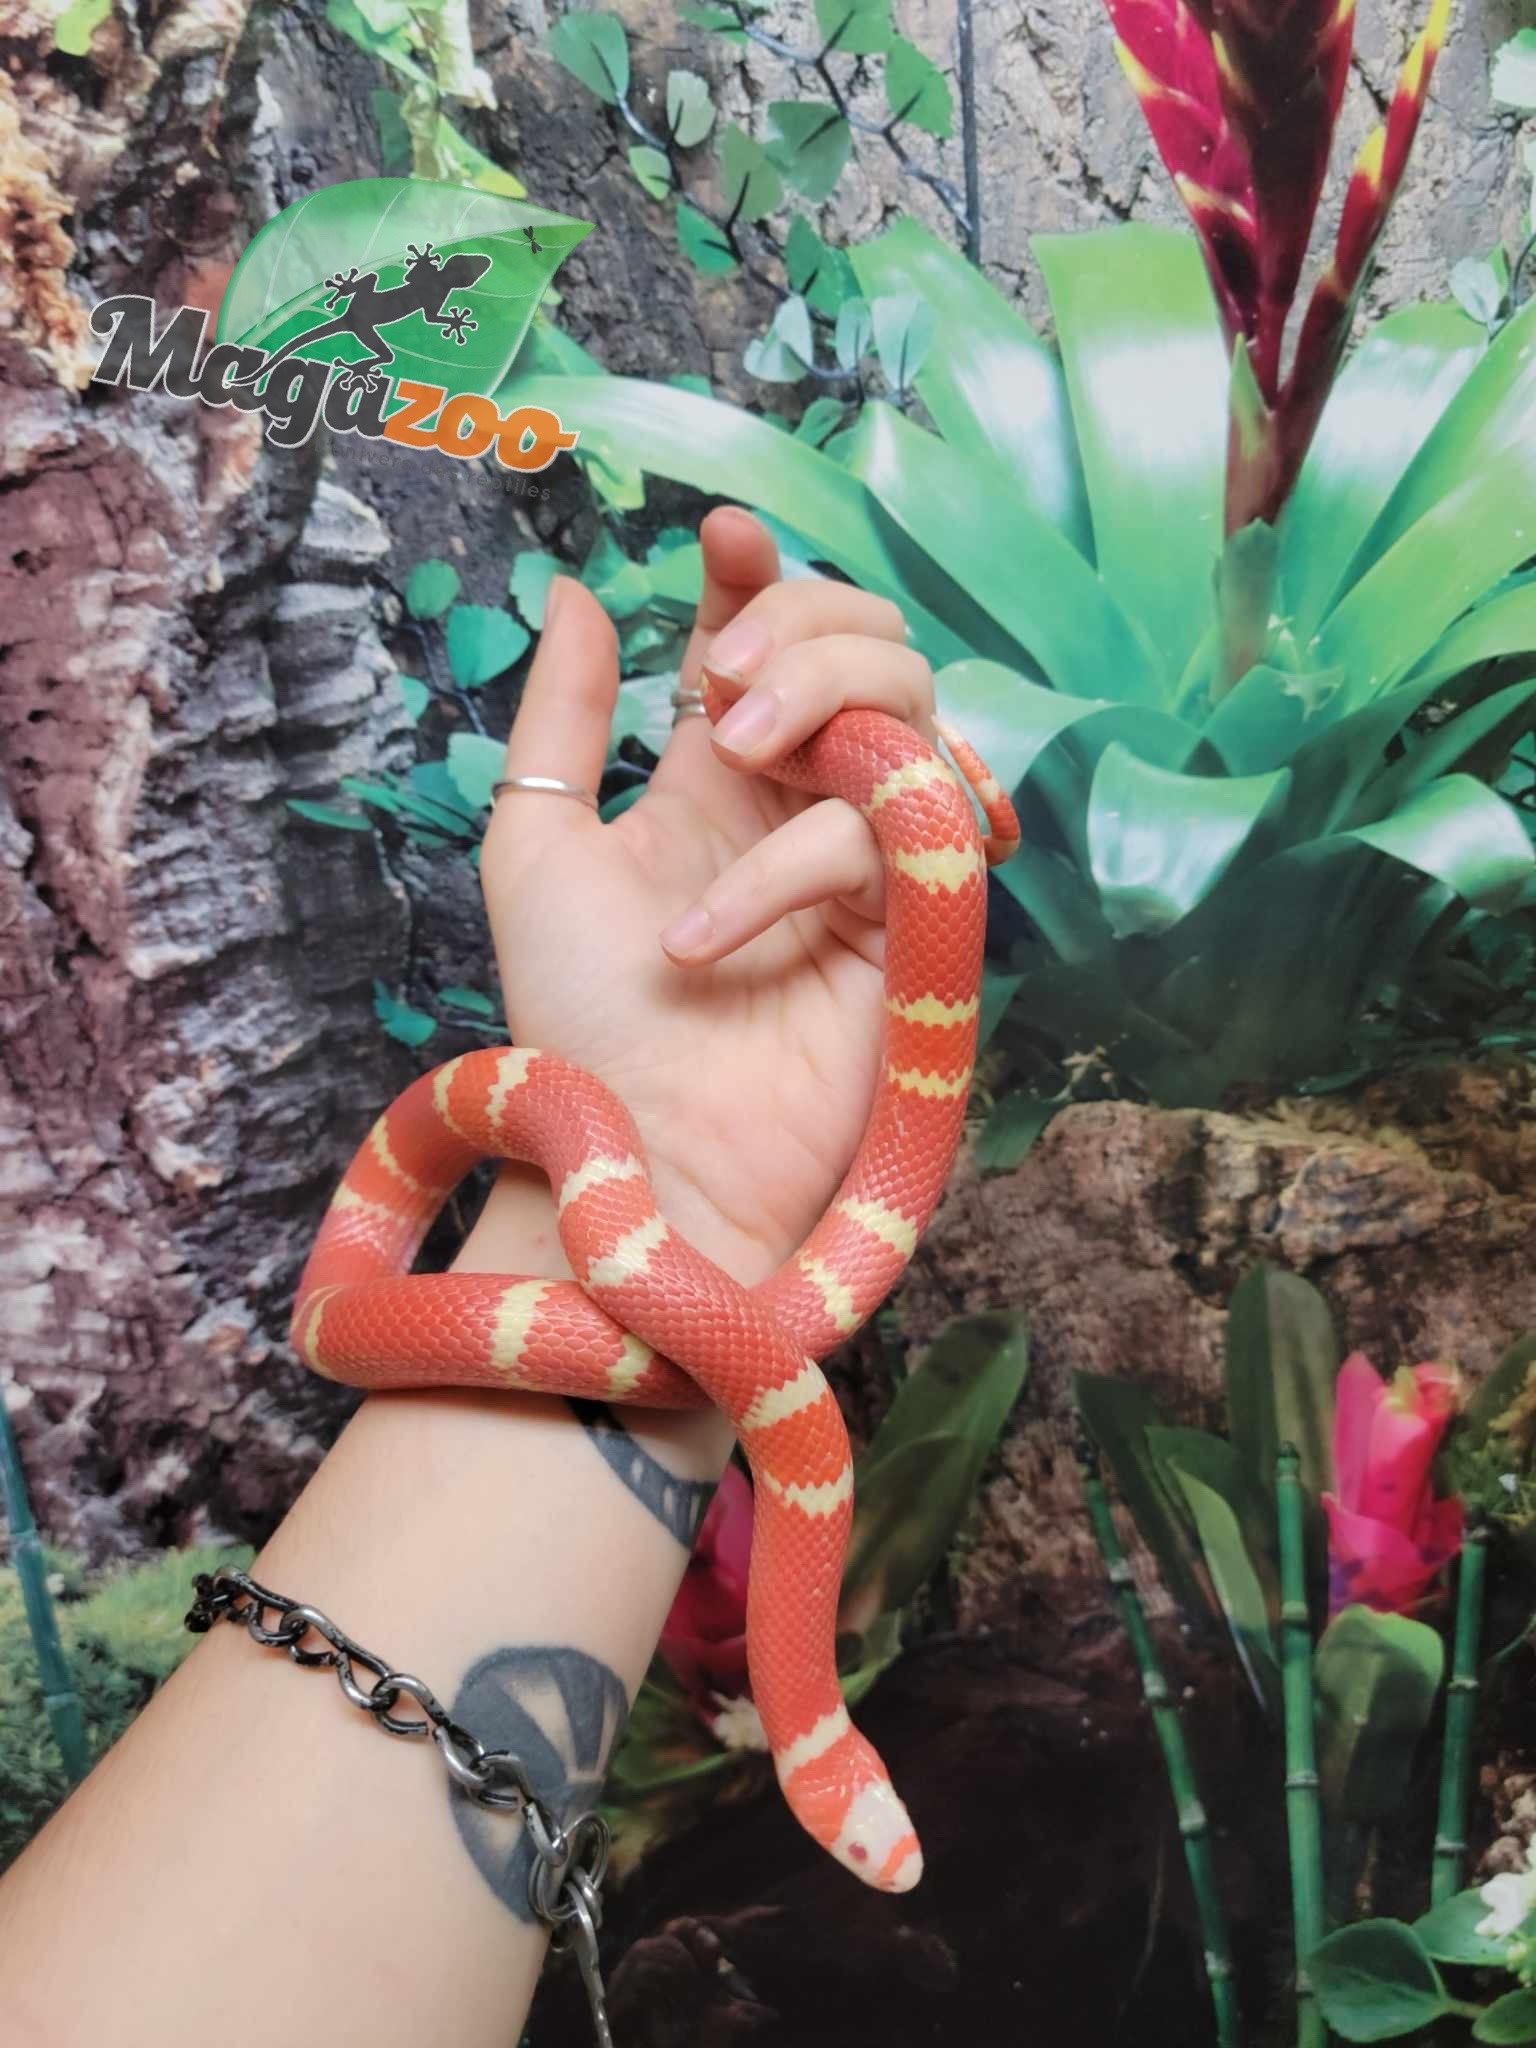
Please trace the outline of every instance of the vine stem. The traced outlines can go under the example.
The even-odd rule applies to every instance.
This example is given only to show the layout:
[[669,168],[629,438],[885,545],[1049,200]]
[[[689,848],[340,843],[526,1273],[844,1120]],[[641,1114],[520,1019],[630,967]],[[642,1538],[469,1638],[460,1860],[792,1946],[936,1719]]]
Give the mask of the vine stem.
[[1305,1964],[1324,1934],[1321,1818],[1315,1752],[1311,1618],[1306,1595],[1300,1460],[1294,1444],[1282,1445],[1276,1467],[1286,1811],[1293,1909],[1298,2048],[1324,2048],[1328,2035]]
[[1195,1900],[1203,1948],[1203,1961],[1215,2017],[1218,2048],[1239,2048],[1240,2026],[1227,1924],[1214,1865],[1209,1820],[1200,1795],[1182,1725],[1148,1628],[1130,1566],[1124,1555],[1105,1494],[1095,1447],[1085,1442],[1078,1445],[1077,1456],[1084,1501],[1109,1584],[1136,1661],[1142,1689],[1163,1758]]
[[1461,1887],[1464,1866],[1473,1727],[1480,1689],[1478,1670],[1487,1543],[1487,1528],[1480,1523],[1467,1531],[1458,1572],[1451,1676],[1448,1685],[1443,1756],[1430,1891],[1432,1905],[1451,1898]]
[[46,1564],[5,1402],[0,1391],[0,1498],[9,1526],[12,1567],[17,1574],[39,1674],[45,1713],[71,1786],[81,1781],[91,1766],[81,1701],[60,1641],[53,1598],[47,1586]]

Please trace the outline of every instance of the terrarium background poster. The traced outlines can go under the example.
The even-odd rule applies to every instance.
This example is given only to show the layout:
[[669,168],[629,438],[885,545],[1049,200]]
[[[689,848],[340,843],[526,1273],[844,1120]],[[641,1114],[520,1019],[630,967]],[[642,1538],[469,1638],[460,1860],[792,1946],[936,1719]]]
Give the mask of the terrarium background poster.
[[[1536,2039],[1532,1654],[1536,1319],[1536,309],[1531,308],[1536,30],[1505,0],[1234,7],[1205,0],[623,0],[608,10],[525,1],[0,1],[0,877],[6,1549],[0,1550],[0,1861],[9,1861],[179,1660],[191,1572],[261,1544],[332,1442],[355,1397],[302,1371],[286,1341],[295,1280],[333,1188],[377,1111],[420,1071],[506,1035],[475,867],[500,751],[556,572],[580,577],[615,621],[624,679],[601,800],[608,817],[641,793],[667,732],[710,505],[745,504],[769,525],[788,576],[836,576],[896,598],[948,714],[1015,797],[1024,845],[991,876],[979,1061],[951,1188],[891,1299],[829,1363],[859,1460],[839,1668],[924,1830],[926,1878],[901,1899],[862,1890],[794,1828],[762,1754],[742,1645],[747,1479],[735,1469],[717,1497],[606,1790],[618,1848],[602,1947],[622,2042],[1220,2041]],[[238,341],[236,266],[278,216],[331,222],[335,188],[384,178],[413,193],[412,261],[437,218],[498,223],[536,312],[478,339],[491,384],[476,453],[265,415],[160,378],[101,382],[105,302],[143,301]],[[486,424],[528,404],[579,435],[543,467],[500,459]],[[552,1969],[528,2033],[543,2048],[587,2038],[580,1984]],[[439,289],[418,377],[467,338]],[[470,1183],[431,1241],[444,1263],[475,1212]]]

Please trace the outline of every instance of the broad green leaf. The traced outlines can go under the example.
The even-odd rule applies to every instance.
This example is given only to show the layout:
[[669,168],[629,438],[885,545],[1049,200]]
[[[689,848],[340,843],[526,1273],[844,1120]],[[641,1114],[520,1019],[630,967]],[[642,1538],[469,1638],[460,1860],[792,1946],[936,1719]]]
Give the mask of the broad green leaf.
[[666,117],[672,141],[681,148],[694,147],[706,139],[714,123],[715,111],[708,82],[698,74],[683,68],[669,72],[666,90]]
[[649,196],[659,201],[670,196],[672,189],[672,175],[670,162],[663,152],[647,145],[634,145],[627,150],[627,158],[636,179]]
[[819,452],[724,403],[635,379],[514,378],[503,399],[548,406],[582,434],[583,446],[605,458],[620,458],[708,493],[731,497],[778,518],[806,538],[815,557],[830,561],[864,588],[900,602],[921,651],[936,665],[972,651],[1015,654],[1011,642],[973,601],[887,518],[861,483]]
[[816,0],[816,22],[826,48],[844,54],[877,54],[888,49],[893,38],[890,0]]
[[448,773],[457,795],[474,811],[490,808],[492,785],[504,773],[505,745],[480,734],[454,733],[448,741],[446,764]]
[[1326,725],[1344,679],[1343,669],[1297,673],[1260,664],[1249,670],[1222,698],[1202,729],[1203,737],[1216,747],[1231,774],[1254,774],[1283,767],[1309,738]]
[[1029,1365],[1025,1317],[1012,1311],[961,1317],[944,1326],[906,1381],[856,1470],[854,1520],[841,1609],[860,1628],[875,1614],[901,1607],[924,1585],[947,1551],[975,1491],[982,1470],[1020,1394]]
[[1333,1818],[1368,1825],[1384,1820],[1399,1810],[1411,1774],[1415,1750],[1432,1713],[1444,1668],[1444,1649],[1439,1633],[1415,1619],[1355,1605],[1341,1609],[1325,1630],[1317,1646],[1314,1663],[1318,1769],[1325,1808]]
[[1021,1089],[1007,1094],[993,1107],[976,1141],[975,1152],[976,1163],[984,1172],[1009,1170],[1020,1164],[1063,1104],[1060,1097],[1040,1097]]
[[399,28],[383,33],[375,30],[355,0],[326,0],[325,15],[329,24],[413,85],[436,93],[435,81],[415,58],[416,43],[410,31]]
[[905,395],[931,350],[937,327],[934,311],[923,300],[912,294],[883,295],[868,302],[876,351],[887,383],[898,396]]
[[1333,1484],[1331,1442],[1334,1388],[1341,1352],[1329,1309],[1322,1295],[1305,1279],[1260,1264],[1246,1273],[1230,1297],[1226,1333],[1225,1385],[1232,1444],[1253,1486],[1271,1497],[1279,1446],[1288,1441],[1298,1449],[1302,1484],[1315,1499]]
[[[1060,692],[1085,696],[1102,686],[1106,670],[1114,674],[1124,696],[1134,702],[1154,688],[1135,638],[1088,564],[1054,529],[1009,495],[1006,476],[988,457],[960,454],[883,403],[870,401],[863,407],[844,452],[845,467],[864,482],[885,513],[963,587]],[[1017,573],[1021,560],[1033,565],[1029,577]]]
[[1490,80],[1491,95],[1496,102],[1527,112],[1536,111],[1536,28],[1525,27],[1501,45],[1494,56]]
[[1349,2042],[1370,2042],[1392,2038],[1429,2025],[1451,2008],[1435,1964],[1410,1928],[1394,1920],[1368,1920],[1340,1929],[1327,1937],[1306,1959],[1305,1966],[1328,2025]]
[[440,1000],[479,1017],[492,1018],[497,1014],[497,1006],[491,998],[482,992],[461,986],[450,986],[440,989]]
[[1127,747],[1115,741],[1101,754],[1090,791],[1086,827],[1091,870],[1106,917],[1117,938],[1166,930],[1210,894],[1266,819],[1272,820],[1289,785],[1288,769],[1253,777],[1202,777],[1173,773],[1138,759]]
[[653,603],[659,602],[675,606],[690,622],[702,596],[703,582],[703,555],[700,543],[690,541],[687,545],[674,549],[655,561],[650,574],[651,599]]
[[838,310],[835,328],[835,351],[839,365],[846,370],[854,370],[872,346],[873,329],[869,306],[863,299],[853,298],[845,301]]
[[1092,531],[1064,375],[1057,357],[966,257],[905,216],[880,235],[852,250],[853,267],[866,298],[915,293],[931,308],[936,323],[934,344],[916,375],[917,390],[941,434],[963,455],[986,454],[1011,476],[1014,495],[1060,529],[1079,551],[1092,557]]
[[942,140],[952,135],[952,109],[949,85],[943,74],[924,52],[899,35],[892,40],[885,61],[885,85],[888,108],[894,121],[909,121]]
[[544,609],[550,584],[556,575],[562,572],[562,564],[553,554],[526,548],[515,557],[508,581],[508,591],[519,612],[531,627],[542,630]]
[[1184,1468],[1175,1454],[1171,1461],[1195,1525],[1212,1583],[1241,1665],[1259,1702],[1272,1710],[1279,1702],[1278,1670],[1265,1593],[1247,1549],[1238,1515],[1221,1493]]
[[1532,445],[1510,444],[1481,471],[1455,486],[1382,554],[1331,612],[1308,648],[1317,666],[1342,666],[1349,672],[1351,699],[1359,703],[1419,664],[1462,613],[1536,552],[1536,407],[1532,405]]
[[627,36],[619,16],[604,12],[573,11],[564,14],[549,32],[547,47],[558,63],[609,105],[617,105],[627,97],[630,78],[630,63]]
[[449,613],[446,631],[446,648],[450,671],[462,688],[476,688],[504,672],[520,658],[531,642],[527,629],[504,608],[458,603]]
[[333,828],[365,832],[373,830],[371,821],[362,813],[345,810],[333,805],[304,799],[286,799],[287,808],[306,820]]
[[[1504,488],[1524,503],[1529,498],[1529,479],[1536,457],[1536,300],[1528,301],[1500,331],[1445,406],[1356,552],[1344,588],[1354,583],[1402,539],[1471,484],[1495,474],[1504,478]],[[1472,501],[1497,529],[1496,507],[1474,493]],[[1524,510],[1514,524],[1534,525]],[[1498,579],[1496,571],[1483,587]]]
[[1435,1906],[1413,1923],[1413,1930],[1428,1953],[1439,1961],[1477,1967],[1496,1967],[1504,1962],[1509,1936],[1498,1939],[1477,1933],[1478,1925],[1488,1918],[1490,1909],[1482,1899],[1479,1888],[1466,1889]]
[[1341,370],[1280,524],[1282,594],[1300,637],[1309,637],[1338,592],[1349,587],[1349,565],[1400,478],[1445,409],[1487,350],[1487,334],[1451,305],[1433,304],[1406,308],[1374,323]]
[[425,1044],[434,1034],[437,1028],[436,1020],[407,1003],[388,989],[385,983],[375,979],[373,986],[373,1012],[388,1035],[406,1045],[414,1048]]
[[1515,684],[1444,720],[1426,736],[1415,740],[1404,756],[1370,783],[1365,800],[1373,817],[1385,816],[1407,800],[1413,793],[1437,777],[1466,770],[1485,783],[1494,779],[1513,746],[1536,726],[1536,680]]
[[1415,674],[1430,670],[1442,676],[1483,662],[1536,653],[1536,577],[1513,580],[1491,594],[1438,639]]
[[[380,290],[401,286],[417,262],[407,245],[430,245],[440,262],[461,254],[492,259],[474,284],[454,290],[453,303],[469,307],[477,324],[461,345],[416,314],[382,323],[379,336],[394,352],[386,374],[441,385],[453,392],[492,392],[511,365],[544,290],[567,253],[589,230],[590,224],[491,193],[424,179],[379,178],[322,186],[285,209],[258,232],[239,261],[220,303],[217,340],[276,350],[337,319],[327,278],[356,269],[376,278]],[[331,332],[295,349],[295,355],[354,361],[373,353],[357,335]]]
[[461,586],[458,572],[449,562],[433,558],[417,563],[408,575],[404,592],[405,607],[415,619],[433,620],[441,617],[457,597]]
[[706,274],[724,274],[737,268],[738,260],[724,232],[687,202],[679,202],[676,213],[679,241],[684,253],[698,270]]
[[760,219],[776,210],[783,201],[783,188],[779,173],[764,149],[737,124],[729,123],[722,132],[719,149],[725,212],[729,218],[750,222]]
[[631,559],[624,551],[611,531],[601,527],[580,572],[580,578],[612,618],[621,619],[630,617],[643,608],[650,596],[650,578],[644,565]]
[[1349,835],[1444,883],[1469,903],[1494,909],[1509,908],[1536,867],[1536,856],[1519,814],[1511,805],[1468,775],[1447,775],[1416,792],[1391,815],[1374,824],[1356,827]]
[[1472,2031],[1473,2040],[1484,2043],[1512,2044],[1536,2041],[1536,1989],[1522,1987],[1497,1997],[1475,2021]]
[[403,673],[397,673],[395,678],[406,712],[412,723],[418,723],[429,702],[431,693],[426,683],[419,679]]
[[93,31],[111,15],[111,0],[72,0],[55,21],[54,36],[56,47],[67,54],[79,57],[88,56]]
[[1196,1567],[1196,1552],[1187,1530],[1184,1497],[1171,1494],[1167,1473],[1149,1445],[1149,1432],[1163,1424],[1152,1398],[1132,1382],[1079,1371],[1073,1374],[1074,1398],[1081,1421],[1109,1465],[1117,1489],[1159,1569],[1165,1588],[1177,1604],[1192,1614],[1212,1614],[1212,1604]]
[[1170,683],[1178,677],[1211,615],[1211,575],[1222,544],[1228,359],[1205,268],[1194,238],[1176,230],[1129,225],[1084,233],[1037,236],[1033,245],[1048,284],[1091,510],[1095,558],[1108,590],[1142,629]]
[[768,108],[768,136],[765,146],[768,159],[781,171],[786,181],[814,205],[829,199],[847,163],[851,147],[851,133],[847,119],[828,101],[773,101]]
[[848,254],[827,244],[804,215],[796,214],[786,236],[785,260],[790,290],[805,297],[812,308],[827,318],[835,320],[845,302],[857,297],[857,286]]

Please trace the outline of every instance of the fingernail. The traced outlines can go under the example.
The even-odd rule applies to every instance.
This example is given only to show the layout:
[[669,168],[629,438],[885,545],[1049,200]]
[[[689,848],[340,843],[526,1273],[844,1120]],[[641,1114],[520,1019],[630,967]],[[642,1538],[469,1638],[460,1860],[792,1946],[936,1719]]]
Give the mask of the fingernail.
[[725,627],[712,641],[705,657],[704,665],[714,673],[743,680],[761,666],[771,646],[771,636],[760,623],[739,618]]
[[660,935],[662,947],[674,957],[687,957],[701,951],[708,942],[714,931],[714,921],[708,910],[700,904],[695,904],[666,926]]
[[714,738],[733,753],[748,754],[759,750],[769,738],[778,723],[782,706],[777,692],[760,688],[749,692],[725,713],[714,728]]

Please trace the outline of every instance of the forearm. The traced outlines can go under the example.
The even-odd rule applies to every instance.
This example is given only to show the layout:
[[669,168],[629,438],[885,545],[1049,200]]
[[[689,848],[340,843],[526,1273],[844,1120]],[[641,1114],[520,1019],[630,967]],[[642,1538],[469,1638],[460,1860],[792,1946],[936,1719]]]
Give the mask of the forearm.
[[[211,1633],[0,1886],[0,1935],[9,2017],[26,2044],[225,2042],[227,2048],[287,2048],[323,2023],[327,2039],[410,2044],[451,2035],[457,2048],[514,2040],[544,1954],[544,1931],[528,1918],[519,1821],[454,1800],[432,1747],[389,1740],[342,1697],[330,1673],[304,1670],[224,1626]],[[365,1646],[423,1679],[481,1742],[522,1752],[537,1790],[570,1813],[594,1801],[623,1711],[642,1677],[683,1567],[695,1515],[730,1446],[722,1425],[697,1416],[647,1417],[616,1457],[561,1401],[445,1393],[377,1396],[365,1404],[252,1569],[258,1581],[322,1609]],[[505,1187],[460,1261],[486,1270],[562,1271],[547,1194]]]

